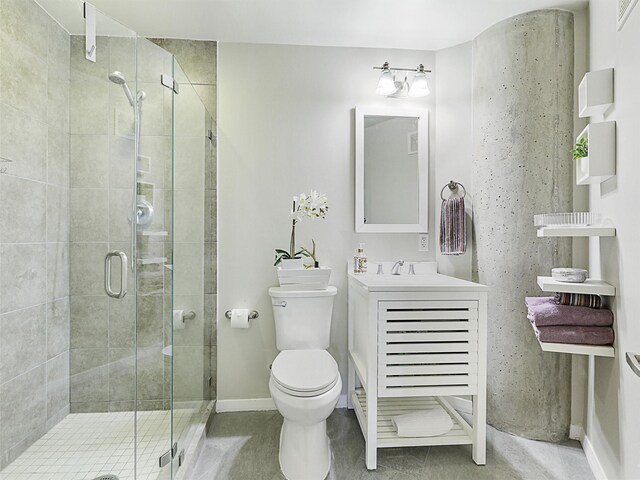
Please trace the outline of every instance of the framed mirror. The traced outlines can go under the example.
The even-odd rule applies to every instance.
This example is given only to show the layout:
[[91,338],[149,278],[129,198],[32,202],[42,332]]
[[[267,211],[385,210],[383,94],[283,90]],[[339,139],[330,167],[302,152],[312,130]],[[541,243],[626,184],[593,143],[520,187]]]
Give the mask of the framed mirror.
[[388,108],[379,107],[355,107],[355,170],[356,174],[355,223],[355,232],[384,233],[428,233],[428,111],[423,109]]

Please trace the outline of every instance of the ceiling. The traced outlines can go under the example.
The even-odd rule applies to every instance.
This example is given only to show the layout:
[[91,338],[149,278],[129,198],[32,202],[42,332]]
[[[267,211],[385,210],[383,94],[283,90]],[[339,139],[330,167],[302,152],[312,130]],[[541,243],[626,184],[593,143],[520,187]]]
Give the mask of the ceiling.
[[[390,48],[425,50],[437,50],[466,42],[497,22],[523,12],[546,8],[563,8],[576,11],[586,7],[588,0],[92,0],[97,8],[146,37],[184,38],[228,42]],[[84,29],[78,0],[37,0],[40,4],[71,33],[80,34]]]

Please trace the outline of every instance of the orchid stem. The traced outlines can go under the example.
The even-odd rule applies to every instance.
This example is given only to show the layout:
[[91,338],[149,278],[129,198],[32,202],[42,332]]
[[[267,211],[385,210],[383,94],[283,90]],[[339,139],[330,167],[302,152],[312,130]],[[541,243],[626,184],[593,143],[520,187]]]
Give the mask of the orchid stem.
[[290,258],[294,259],[295,253],[295,233],[296,221],[294,218],[292,221],[292,226],[290,242]]

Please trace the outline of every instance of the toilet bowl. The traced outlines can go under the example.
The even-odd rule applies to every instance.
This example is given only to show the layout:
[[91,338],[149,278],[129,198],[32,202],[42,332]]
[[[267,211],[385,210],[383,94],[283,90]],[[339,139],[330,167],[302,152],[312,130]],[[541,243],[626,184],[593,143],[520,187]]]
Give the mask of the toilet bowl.
[[288,480],[323,480],[329,472],[331,461],[331,452],[326,431],[326,420],[336,406],[342,387],[342,383],[336,362],[326,350],[318,349],[307,349],[303,350],[285,350],[279,353],[272,365],[269,387],[273,401],[284,419],[280,437],[279,459],[282,472]]

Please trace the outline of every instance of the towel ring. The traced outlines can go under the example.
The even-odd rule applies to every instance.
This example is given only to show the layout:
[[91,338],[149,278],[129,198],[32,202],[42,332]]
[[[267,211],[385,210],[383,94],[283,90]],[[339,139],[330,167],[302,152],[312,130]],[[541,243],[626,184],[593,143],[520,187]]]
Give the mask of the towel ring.
[[443,187],[440,193],[440,196],[443,201],[445,200],[444,195],[443,197],[444,190],[448,187],[451,192],[453,193],[457,191],[458,191],[458,187],[462,187],[463,191],[462,199],[466,196],[466,188],[461,183],[451,180],[450,182]]

